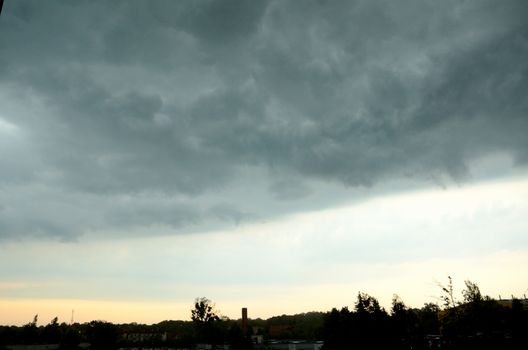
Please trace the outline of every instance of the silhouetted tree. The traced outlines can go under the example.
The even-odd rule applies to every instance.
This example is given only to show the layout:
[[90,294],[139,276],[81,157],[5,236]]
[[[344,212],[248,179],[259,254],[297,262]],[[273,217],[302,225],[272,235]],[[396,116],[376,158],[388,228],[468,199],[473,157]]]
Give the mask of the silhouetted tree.
[[220,317],[216,313],[214,304],[208,299],[204,297],[195,299],[194,308],[191,312],[191,318],[193,322],[198,323],[206,323],[220,320]]
[[200,298],[196,298],[194,304],[194,309],[191,310],[191,318],[195,326],[196,335],[198,341],[216,344],[222,342],[224,333],[222,330],[221,319],[216,310],[215,309],[215,305],[208,299],[204,297]]
[[397,295],[393,295],[391,311],[391,324],[392,348],[397,349],[410,349],[413,342],[412,336],[415,334],[416,315],[411,311],[407,307],[400,297]]
[[365,293],[358,293],[353,320],[354,344],[357,344],[359,348],[366,349],[375,349],[388,348],[390,344],[390,332],[389,317],[385,310],[381,308],[377,299]]
[[466,288],[462,290],[463,300],[466,303],[477,303],[482,301],[483,299],[479,288],[476,283],[471,282],[470,280],[466,280],[465,283]]
[[487,296],[483,297],[477,284],[468,280],[465,281],[465,287],[462,291],[462,301],[458,302],[454,297],[451,278],[449,278],[451,288],[443,288],[444,296],[445,303],[444,308],[440,313],[441,332],[448,348],[455,349],[508,349],[512,345],[510,340],[512,331],[510,310],[501,305],[496,301]]
[[38,342],[39,338],[39,334],[37,326],[38,318],[38,314],[36,314],[33,319],[33,321],[23,326],[22,331],[22,340],[24,344],[34,344]]
[[525,348],[528,343],[528,311],[524,309],[522,304],[517,298],[512,301],[512,307],[509,311],[509,319],[511,326],[510,326],[514,349],[521,349]]
[[436,335],[440,333],[440,329],[439,316],[440,308],[437,304],[431,303],[426,303],[422,308],[416,311],[417,318],[418,318],[417,322],[419,326],[419,334],[424,335],[430,334],[431,335]]
[[438,282],[438,286],[442,289],[443,294],[439,297],[443,302],[444,308],[446,309],[455,308],[457,304],[454,295],[453,282],[451,276],[448,276],[448,284],[444,285]]
[[86,334],[88,342],[92,344],[92,349],[99,350],[111,350],[117,348],[117,344],[119,337],[119,331],[117,326],[111,323],[102,321],[91,321],[87,326],[86,330]]
[[81,342],[82,338],[81,333],[79,329],[79,324],[69,325],[63,322],[60,325],[62,335],[61,344],[61,349],[76,349],[78,344]]
[[62,337],[61,330],[58,323],[58,317],[56,317],[52,319],[48,325],[46,325],[42,331],[42,338],[43,342],[48,343],[60,343]]
[[347,307],[343,307],[340,311],[334,308],[325,316],[324,321],[323,332],[324,348],[325,350],[344,349],[349,348],[350,342],[350,333],[353,327],[352,314]]

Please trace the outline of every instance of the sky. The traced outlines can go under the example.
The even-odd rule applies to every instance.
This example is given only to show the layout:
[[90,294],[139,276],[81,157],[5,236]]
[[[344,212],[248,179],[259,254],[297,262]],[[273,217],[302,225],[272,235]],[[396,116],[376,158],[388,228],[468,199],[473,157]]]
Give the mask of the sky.
[[478,284],[485,295],[507,298],[528,293],[528,2],[521,0],[294,1],[16,1],[5,1],[0,19],[0,324],[25,324],[37,314],[42,325],[57,315],[62,322],[89,320],[154,323],[167,319],[189,319],[194,298],[204,296],[214,301],[220,314],[237,319],[243,306],[252,318],[353,306],[358,291],[375,295],[386,308],[396,293],[411,307],[439,301],[440,284],[452,276],[458,294],[467,278]]

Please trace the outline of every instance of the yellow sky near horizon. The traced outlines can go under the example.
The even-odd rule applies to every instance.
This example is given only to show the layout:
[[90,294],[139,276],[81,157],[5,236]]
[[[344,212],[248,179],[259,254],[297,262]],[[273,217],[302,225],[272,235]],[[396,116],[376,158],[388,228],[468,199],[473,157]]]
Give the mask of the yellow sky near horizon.
[[[370,267],[374,276],[382,276],[353,283],[276,287],[268,287],[263,294],[259,287],[239,286],[246,297],[239,300],[228,298],[215,299],[213,295],[205,295],[214,301],[220,314],[236,320],[240,315],[240,308],[248,307],[250,318],[266,318],[277,315],[298,313],[312,311],[328,311],[333,307],[353,306],[357,292],[366,292],[377,298],[384,307],[389,309],[393,294],[398,294],[409,307],[420,307],[427,302],[437,303],[440,290],[435,282],[446,282],[449,271],[458,271],[453,275],[456,292],[460,298],[464,280],[469,279],[477,283],[484,294],[496,298],[522,297],[527,293],[525,281],[527,276],[518,275],[519,267],[528,265],[528,251],[502,251],[488,256],[445,260],[441,259],[432,259],[415,263],[404,263],[395,265],[383,264]],[[46,324],[56,315],[60,322],[70,322],[73,309],[75,322],[87,322],[93,320],[102,320],[118,323],[136,322],[150,324],[172,319],[189,320],[192,301],[172,300],[159,301],[135,300],[115,300],[0,298],[0,324],[11,324],[20,325],[30,322],[35,314],[39,314],[39,324]],[[356,266],[357,269],[370,268],[365,266]],[[215,290],[213,285],[203,289]],[[10,288],[6,284],[0,288]]]

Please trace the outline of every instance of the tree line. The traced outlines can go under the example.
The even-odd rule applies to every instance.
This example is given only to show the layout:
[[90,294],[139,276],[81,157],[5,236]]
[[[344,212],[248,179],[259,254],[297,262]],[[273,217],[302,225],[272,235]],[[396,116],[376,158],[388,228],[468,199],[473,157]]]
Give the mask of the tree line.
[[323,350],[352,349],[525,349],[528,345],[528,311],[526,301],[514,299],[506,301],[496,300],[482,294],[477,284],[467,281],[459,299],[455,294],[451,277],[445,285],[439,285],[441,291],[440,304],[428,303],[420,308],[409,308],[400,297],[394,294],[390,310],[383,308],[375,297],[365,293],[358,293],[353,308],[344,307],[326,312],[311,312],[293,315],[274,316],[268,319],[250,319],[245,328],[240,319],[232,320],[222,316],[216,311],[214,303],[206,298],[196,298],[191,311],[191,321],[163,321],[154,325],[133,324],[114,324],[102,321],[69,324],[59,323],[56,317],[46,325],[37,326],[38,316],[23,326],[0,326],[0,348],[14,344],[60,344],[61,349],[76,349],[81,342],[89,343],[94,350],[133,347],[160,347],[191,348],[199,343],[230,345],[232,349],[248,349],[254,347],[255,336],[260,336],[265,340],[302,340],[311,341],[322,340],[324,344]]
[[335,308],[325,315],[323,331],[324,349],[454,349],[484,349],[526,349],[528,345],[528,313],[526,300],[513,299],[505,301],[497,300],[482,295],[478,286],[469,280],[465,282],[465,287],[462,292],[462,299],[458,300],[454,292],[451,276],[447,285],[439,285],[443,294],[440,298],[442,305],[427,303],[421,308],[409,308],[397,295],[393,296],[391,309],[387,311],[380,306],[376,298],[364,293],[359,293],[353,310],[344,307],[339,310]]

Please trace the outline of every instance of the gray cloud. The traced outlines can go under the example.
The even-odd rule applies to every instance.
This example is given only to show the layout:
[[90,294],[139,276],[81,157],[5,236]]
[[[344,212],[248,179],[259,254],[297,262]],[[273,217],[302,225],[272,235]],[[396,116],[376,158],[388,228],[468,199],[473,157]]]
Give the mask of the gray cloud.
[[[510,154],[521,165],[528,160],[528,126],[526,94],[528,90],[528,6],[522,1],[406,1],[395,3],[390,1],[305,2],[275,1],[252,3],[239,1],[75,2],[16,1],[6,3],[0,21],[0,118],[14,127],[1,129],[0,173],[0,238],[51,236],[69,240],[95,230],[126,230],[131,227],[170,226],[178,231],[212,229],[247,220],[260,220],[284,213],[333,204],[324,191],[367,186],[379,186],[387,181],[411,178],[421,182],[436,178],[466,179],[472,161],[498,153]],[[334,196],[333,202],[350,199],[351,192]]]

